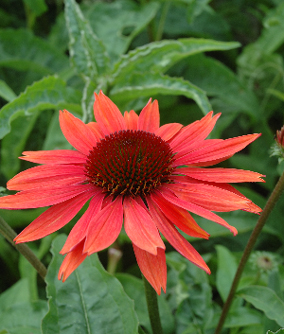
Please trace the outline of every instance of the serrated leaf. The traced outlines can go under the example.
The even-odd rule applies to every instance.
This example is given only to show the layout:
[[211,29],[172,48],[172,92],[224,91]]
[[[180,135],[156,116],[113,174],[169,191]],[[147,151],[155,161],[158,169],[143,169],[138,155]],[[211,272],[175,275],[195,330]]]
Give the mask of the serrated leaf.
[[113,77],[122,80],[130,75],[134,72],[152,72],[163,73],[165,72],[176,63],[182,59],[191,55],[207,51],[220,50],[229,50],[240,46],[240,44],[236,42],[221,42],[207,39],[203,39],[187,38],[189,39],[167,40],[155,42],[142,46],[131,51],[126,55],[122,56],[115,66]]
[[53,258],[50,264],[46,278],[47,288],[47,294],[49,298],[49,311],[44,318],[42,324],[42,333],[45,334],[78,334],[82,334],[86,333],[91,334],[121,334],[138,333],[138,322],[134,307],[133,301],[127,296],[118,280],[106,272],[100,263],[96,254],[86,259],[64,283],[57,278],[59,267],[63,259],[59,253],[67,236],[60,235],[54,240],[52,248]]
[[30,30],[20,29],[16,30],[12,29],[0,29],[0,66],[7,67],[22,71],[31,71],[39,73],[42,75],[47,75],[59,72],[63,69],[69,67],[68,58],[63,54],[55,49],[47,42],[33,35]]
[[62,108],[80,112],[80,94],[72,88],[66,86],[65,82],[59,78],[54,76],[46,77],[30,86],[26,89],[24,93],[20,94],[18,98],[7,104],[0,110],[0,138],[3,138],[6,134],[10,132],[11,127],[10,125],[11,121],[20,115],[30,115],[38,110],[51,109],[58,109]]
[[135,36],[141,32],[155,16],[159,8],[159,4],[155,2],[149,2],[142,5],[137,4],[133,1],[127,0],[121,0],[108,3],[99,1],[93,4],[88,11],[86,15],[95,33],[103,42],[110,57],[112,62],[116,61],[120,55],[126,52]]
[[16,95],[10,87],[2,80],[0,80],[0,96],[5,100],[9,102],[10,102],[16,98]]
[[267,318],[271,319],[277,322],[280,326],[284,326],[284,316],[283,318],[284,310],[284,303],[276,294],[272,289],[262,286],[249,286],[244,288],[243,288],[238,291],[238,295],[250,303],[256,308],[264,312]]
[[120,82],[113,86],[110,92],[110,97],[117,101],[122,101],[144,97],[150,97],[157,94],[174,95],[182,95],[194,100],[203,112],[205,115],[211,110],[211,106],[204,91],[187,81],[180,78],[176,78],[156,73],[147,73],[136,73],[131,76],[127,82]]
[[99,79],[99,76],[107,72],[109,60],[104,46],[102,42],[93,31],[88,21],[84,17],[79,7],[74,0],[65,0],[65,14],[69,35],[69,46],[71,61],[79,73],[84,75],[84,76],[92,78],[92,80]]

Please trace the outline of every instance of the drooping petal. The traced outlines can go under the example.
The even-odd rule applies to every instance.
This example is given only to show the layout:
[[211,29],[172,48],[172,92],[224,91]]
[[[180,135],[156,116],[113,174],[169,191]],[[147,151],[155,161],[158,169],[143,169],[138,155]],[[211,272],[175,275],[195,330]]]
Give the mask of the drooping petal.
[[100,91],[98,96],[95,92],[94,114],[95,118],[101,129],[105,135],[127,129],[124,118],[119,110],[115,104],[106,96]]
[[221,183],[229,183],[252,182],[266,182],[260,177],[265,177],[265,175],[262,175],[256,172],[251,171],[232,168],[196,168],[185,167],[178,169],[178,173],[203,181]]
[[181,129],[183,127],[182,124],[176,123],[170,123],[162,126],[155,132],[156,135],[161,137],[163,140],[168,141],[172,139]]
[[86,211],[74,226],[69,234],[65,243],[61,251],[60,252],[61,254],[65,254],[73,250],[74,247],[86,237],[87,231],[91,221],[92,221],[93,217],[97,215],[101,208],[102,203],[104,196],[105,195],[101,192],[97,192],[94,197],[90,201],[88,209]]
[[208,146],[204,146],[200,149],[197,149],[175,160],[175,165],[187,165],[215,160],[231,156],[237,152],[243,149],[252,142],[260,136],[260,134],[251,134],[242,136],[219,141]]
[[104,207],[97,215],[93,216],[92,220],[89,225],[86,239],[85,243],[84,250],[88,255],[102,250],[110,246],[117,238],[121,230],[122,226],[123,218],[122,197],[118,196],[114,201]]
[[209,275],[211,271],[201,256],[193,247],[175,228],[171,223],[163,214],[152,200],[153,199],[149,198],[147,200],[150,209],[150,213],[157,227],[167,240],[177,251],[191,262],[207,272]]
[[151,198],[156,204],[166,217],[175,225],[185,233],[193,237],[209,239],[209,234],[205,231],[198,225],[190,214],[184,209],[171,204],[156,192],[151,194]]
[[79,265],[84,261],[88,254],[84,254],[83,251],[84,244],[84,240],[83,240],[78,244],[77,244],[73,250],[65,256],[65,257],[60,267],[58,275],[58,279],[63,281],[64,282]]
[[134,199],[130,197],[126,197],[123,202],[124,216],[124,224],[125,230],[128,236],[133,243],[138,247],[156,256],[158,247],[165,249],[165,246],[153,221],[151,217],[147,211]]
[[30,190],[25,190],[18,193],[14,195],[10,195],[6,196],[0,198],[0,209],[25,209],[43,207],[52,205],[60,203],[68,200],[76,196],[85,192],[88,192],[93,189],[93,186],[87,185],[71,185],[73,186],[61,187],[56,187],[52,186],[50,187],[46,187],[43,189],[37,188]]
[[86,156],[81,153],[77,151],[69,150],[53,150],[47,151],[41,150],[43,151],[24,151],[22,154],[25,156],[19,158],[23,160],[29,161],[34,163],[52,165],[76,164],[84,164],[86,161]]
[[134,111],[135,110],[131,110],[130,112],[125,111],[124,115],[124,119],[126,124],[127,129],[130,130],[137,130],[138,116]]
[[57,204],[48,209],[37,218],[22,231],[15,239],[16,243],[28,242],[42,238],[58,230],[67,224],[70,220],[74,218],[75,216],[83,206],[90,198],[94,193],[90,191],[91,192],[86,192],[64,202],[59,204]]
[[98,139],[92,130],[78,118],[74,116],[66,110],[62,110],[64,111],[60,111],[59,119],[60,125],[62,132],[69,143],[80,152],[88,156],[90,150],[92,150],[94,146],[96,146]]
[[162,196],[171,203],[178,206],[183,208],[189,211],[207,219],[215,222],[227,228],[236,236],[237,232],[236,228],[230,225],[223,219],[214,213],[200,206],[193,203],[188,202],[179,198],[172,193],[172,192],[164,188],[162,192],[161,193]]
[[198,205],[211,211],[222,212],[226,212],[243,209],[248,209],[250,201],[245,198],[223,188],[216,186],[218,185],[205,184],[193,179],[191,182],[183,183],[170,184],[165,187],[172,190],[177,196],[185,201]]
[[156,291],[159,296],[161,293],[161,287],[166,294],[167,270],[165,253],[165,249],[157,248],[157,255],[154,255],[141,249],[133,244],[134,253],[139,267],[142,273]]
[[47,186],[65,186],[84,182],[86,178],[84,174],[84,165],[46,165],[44,166],[37,166],[21,172],[7,182],[7,188],[10,190],[27,190],[39,187],[43,189]]
[[219,113],[214,116],[212,111],[205,116],[200,120],[196,121],[193,123],[183,128],[171,142],[171,146],[174,151],[179,152],[185,149],[189,150],[194,143],[205,139],[210,133],[214,127],[217,121],[221,114]]
[[160,121],[159,109],[157,100],[155,100],[152,104],[152,99],[150,99],[147,104],[142,110],[139,116],[137,128],[139,130],[150,132],[154,133],[159,129]]

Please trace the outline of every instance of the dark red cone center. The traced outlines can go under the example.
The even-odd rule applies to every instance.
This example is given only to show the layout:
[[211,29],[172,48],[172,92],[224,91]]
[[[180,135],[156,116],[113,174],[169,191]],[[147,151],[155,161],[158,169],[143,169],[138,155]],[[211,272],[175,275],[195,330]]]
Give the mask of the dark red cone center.
[[99,141],[88,156],[85,168],[87,177],[89,182],[95,185],[103,188],[104,192],[115,196],[119,195],[144,196],[148,193],[162,184],[169,182],[169,177],[173,171],[171,165],[174,160],[173,153],[168,143],[155,134],[143,131],[124,130],[109,135]]

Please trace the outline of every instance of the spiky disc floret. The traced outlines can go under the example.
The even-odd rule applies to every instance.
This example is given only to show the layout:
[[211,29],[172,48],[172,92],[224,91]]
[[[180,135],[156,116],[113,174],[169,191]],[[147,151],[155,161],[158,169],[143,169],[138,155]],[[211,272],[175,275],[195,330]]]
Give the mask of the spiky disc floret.
[[115,196],[119,195],[144,196],[152,190],[164,183],[169,182],[169,177],[173,171],[171,165],[174,160],[174,156],[169,144],[155,134],[144,131],[123,130],[109,135],[102,139],[93,149],[88,156],[85,166],[85,173],[89,182],[104,189],[104,192]]

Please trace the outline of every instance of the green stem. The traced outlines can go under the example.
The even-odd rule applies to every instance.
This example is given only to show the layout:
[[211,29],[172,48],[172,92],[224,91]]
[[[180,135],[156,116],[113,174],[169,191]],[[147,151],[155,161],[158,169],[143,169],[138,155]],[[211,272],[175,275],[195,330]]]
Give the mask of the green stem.
[[234,297],[240,279],[244,269],[245,265],[254,246],[259,235],[269,216],[271,212],[278,200],[284,188],[284,172],[276,184],[276,185],[265,206],[262,213],[259,218],[257,223],[249,239],[238,267],[235,276],[227,299],[223,307],[222,313],[219,322],[215,331],[215,334],[219,334],[221,331],[227,315]]
[[160,41],[162,37],[163,32],[166,19],[168,11],[169,11],[170,6],[171,2],[169,1],[167,1],[164,5],[162,10],[160,19],[156,35],[155,41]]
[[47,271],[46,267],[43,264],[35,255],[26,244],[15,244],[13,240],[17,235],[15,231],[0,217],[0,233],[18,250],[32,265],[37,271],[42,278],[45,278]]
[[144,283],[145,294],[147,303],[148,312],[152,329],[153,333],[154,334],[163,334],[159,312],[157,299],[157,295],[155,291],[150,284],[146,278],[142,275]]

